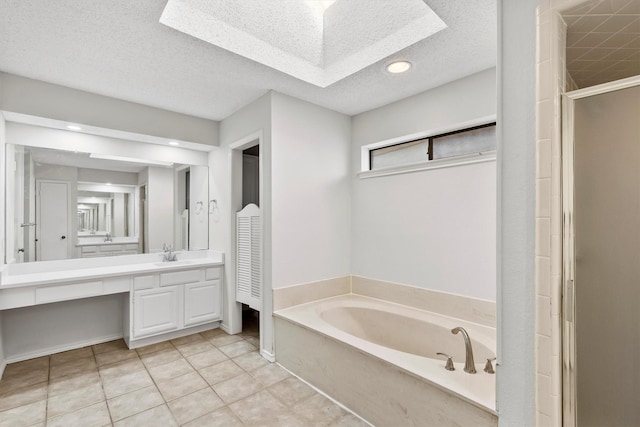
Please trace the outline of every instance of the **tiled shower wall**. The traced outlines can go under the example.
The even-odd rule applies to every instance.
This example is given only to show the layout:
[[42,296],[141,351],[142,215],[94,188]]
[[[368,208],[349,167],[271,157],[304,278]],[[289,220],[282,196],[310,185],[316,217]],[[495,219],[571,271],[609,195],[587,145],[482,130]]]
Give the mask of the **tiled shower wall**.
[[538,8],[537,21],[536,145],[536,337],[536,426],[562,426],[562,373],[561,342],[562,241],[561,152],[561,93],[575,89],[575,85],[566,72],[566,25],[558,11],[580,3],[575,0],[544,0]]

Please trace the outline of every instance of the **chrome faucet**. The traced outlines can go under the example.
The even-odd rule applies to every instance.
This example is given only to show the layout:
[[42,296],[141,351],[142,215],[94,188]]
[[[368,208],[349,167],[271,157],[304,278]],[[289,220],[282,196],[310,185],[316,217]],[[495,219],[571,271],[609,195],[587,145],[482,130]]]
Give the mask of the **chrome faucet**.
[[109,232],[107,232],[105,237],[104,242],[112,242],[112,238]]
[[175,253],[173,253],[173,246],[174,245],[170,244],[169,245],[165,243],[164,245],[163,243],[163,253],[164,251],[162,263],[163,262],[172,262],[177,261],[177,258]]
[[452,334],[456,334],[459,332],[461,332],[463,336],[465,345],[465,362],[464,371],[471,374],[475,374],[476,372],[474,361],[471,341],[468,334],[464,328],[460,327],[457,327],[451,330]]

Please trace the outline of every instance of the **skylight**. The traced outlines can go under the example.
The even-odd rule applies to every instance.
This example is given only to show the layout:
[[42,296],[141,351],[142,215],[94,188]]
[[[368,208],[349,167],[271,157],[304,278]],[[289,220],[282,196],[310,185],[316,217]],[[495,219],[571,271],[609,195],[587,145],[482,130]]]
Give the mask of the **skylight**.
[[[303,2],[298,0],[247,2],[232,0],[169,0],[160,19],[162,24],[320,87],[326,87],[446,28],[446,24],[421,0],[397,0],[393,2],[362,0],[310,0]],[[321,6],[324,10],[320,20],[317,12]]]

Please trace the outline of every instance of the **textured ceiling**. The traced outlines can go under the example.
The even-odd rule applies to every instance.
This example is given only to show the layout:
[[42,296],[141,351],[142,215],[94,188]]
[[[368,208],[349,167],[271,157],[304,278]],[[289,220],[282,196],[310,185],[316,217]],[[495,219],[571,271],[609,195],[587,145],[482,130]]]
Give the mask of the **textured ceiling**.
[[567,24],[567,50],[566,55],[567,69],[579,89],[640,74],[640,0],[596,0],[583,3],[563,12],[562,16]]
[[326,87],[358,71],[446,28],[446,24],[421,0],[405,0],[394,3],[392,8],[387,2],[364,0],[339,0],[323,14],[304,1],[282,2],[239,2],[235,0],[169,0],[159,21],[172,28],[260,63],[320,87]]
[[[159,21],[167,0],[54,0],[0,0],[0,70],[78,89],[205,118],[220,120],[272,89],[350,115],[375,108],[496,65],[497,45],[496,0],[425,0],[427,4],[448,27],[325,88],[321,88],[249,59],[162,25]],[[384,71],[384,65],[394,59],[408,59],[415,65],[410,71],[401,75],[391,75]],[[338,53],[348,54],[352,45],[349,37],[334,43]],[[352,15],[345,25],[367,31],[367,25]],[[400,0],[370,0],[384,9],[396,6]],[[310,49],[306,54],[311,60],[319,54]],[[341,5],[339,0],[326,11],[327,14]],[[296,50],[293,41],[288,47]],[[298,0],[276,0],[281,2]]]

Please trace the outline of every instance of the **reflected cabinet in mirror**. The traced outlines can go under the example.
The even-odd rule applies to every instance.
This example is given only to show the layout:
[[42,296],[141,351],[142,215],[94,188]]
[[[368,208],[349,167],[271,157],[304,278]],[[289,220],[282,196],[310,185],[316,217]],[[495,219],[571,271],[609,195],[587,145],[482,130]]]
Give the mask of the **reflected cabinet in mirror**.
[[175,251],[185,250],[208,249],[208,168],[204,166],[110,156],[8,143],[6,147],[7,172],[6,183],[7,206],[6,219],[6,262],[31,262],[75,258],[111,256],[129,254],[161,252],[165,244],[172,245]]

